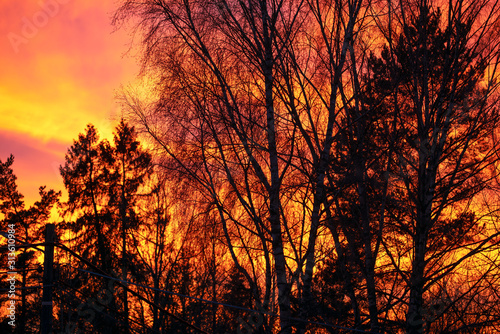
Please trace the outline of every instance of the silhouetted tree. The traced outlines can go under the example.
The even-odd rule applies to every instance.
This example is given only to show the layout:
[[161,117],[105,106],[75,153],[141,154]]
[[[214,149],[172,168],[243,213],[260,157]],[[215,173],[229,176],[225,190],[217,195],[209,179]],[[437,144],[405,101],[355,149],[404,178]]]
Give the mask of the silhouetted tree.
[[[317,253],[315,248],[324,211],[325,185],[333,139],[338,129],[337,117],[341,108],[336,103],[340,89],[345,83],[341,75],[350,64],[347,55],[348,45],[352,43],[362,16],[363,1],[342,1],[338,3],[297,1],[220,1],[203,3],[174,1],[124,1],[116,20],[139,17],[144,38],[144,69],[154,77],[159,99],[145,108],[128,96],[127,103],[139,124],[152,136],[170,159],[170,167],[190,180],[212,206],[224,231],[226,244],[237,269],[245,276],[253,292],[255,301],[267,308],[274,304],[273,295],[279,305],[281,332],[290,334],[293,326],[305,332],[304,322],[293,323],[290,296],[299,299],[296,315],[305,318],[314,313],[315,305],[311,287]],[[259,282],[260,273],[255,268],[264,271],[265,281]],[[265,262],[264,268],[259,268],[257,259]],[[302,204],[308,205],[304,210],[296,209]],[[305,191],[296,191],[302,186]]]
[[[127,273],[133,273],[137,282],[142,275],[138,260],[136,239],[133,235],[144,222],[137,209],[138,200],[148,195],[145,183],[152,172],[151,155],[144,150],[138,140],[135,130],[122,119],[116,127],[112,146],[107,140],[99,140],[97,131],[92,125],[88,125],[85,134],[80,134],[78,139],[68,151],[65,164],[60,170],[69,195],[65,210],[77,218],[66,223],[66,227],[75,235],[68,242],[80,244],[79,251],[111,276],[117,276],[121,270],[121,279],[127,281],[133,277]],[[94,329],[103,331],[110,330],[128,332],[131,327],[129,319],[131,315],[129,303],[129,293],[124,288],[120,297],[113,287],[111,293],[113,299],[109,306],[110,314],[103,314],[103,319],[110,316],[116,324],[92,324]],[[82,288],[92,291],[98,288],[90,283]],[[103,287],[109,288],[108,279],[102,279]]]
[[[15,158],[11,155],[4,164],[0,159],[0,211],[2,215],[0,222],[0,230],[4,232],[11,230],[15,230],[16,245],[18,246],[43,242],[44,225],[49,221],[51,210],[58,202],[61,193],[53,190],[46,190],[45,186],[39,188],[40,199],[27,209],[23,200],[24,196],[17,190],[16,176],[12,168]],[[41,254],[39,249],[31,247],[16,248],[16,255],[14,267],[14,271],[20,273],[21,279],[16,274],[16,295],[20,294],[21,300],[16,300],[16,314],[15,327],[7,326],[15,333],[24,333],[38,330],[40,317],[39,310],[40,296],[39,283],[42,279],[40,270],[42,265],[38,260]],[[6,254],[2,255],[3,268],[9,268]],[[2,273],[2,280],[7,281],[7,275]],[[5,301],[2,297],[1,303]],[[8,295],[3,293],[3,297]]]
[[[497,1],[418,2],[253,0],[249,1],[148,1],[124,1],[114,20],[138,19],[143,51],[143,70],[153,87],[154,98],[142,100],[125,92],[123,100],[132,121],[151,138],[159,153],[163,171],[186,187],[201,216],[215,218],[219,245],[224,246],[252,295],[252,306],[270,311],[278,304],[280,333],[305,332],[312,326],[291,317],[311,320],[337,317],[336,313],[318,312],[331,301],[317,297],[317,291],[344,288],[343,293],[331,295],[331,300],[348,297],[353,317],[345,322],[361,329],[418,332],[425,328],[431,332],[445,316],[436,319],[424,318],[425,303],[434,296],[446,295],[443,281],[461,276],[455,273],[479,253],[490,254],[495,246],[495,224],[481,227],[485,219],[496,220],[492,209],[486,213],[472,208],[496,178],[497,147],[494,136],[499,120],[495,105],[497,94],[498,37],[494,32],[499,23]],[[469,300],[479,285],[495,287],[496,271],[490,270],[491,277],[476,281],[455,304]],[[337,278],[316,270],[316,259],[334,255]],[[464,314],[451,301],[446,306],[450,322]],[[195,303],[178,308],[185,317],[201,305]],[[184,262],[185,280],[197,280],[188,266]],[[198,228],[211,229],[213,224],[198,224]]]
[[[145,183],[146,179],[152,172],[151,155],[143,150],[138,140],[134,127],[130,127],[122,118],[115,131],[112,152],[114,163],[114,172],[109,194],[110,200],[108,205],[118,207],[119,217],[121,224],[121,275],[123,280],[127,281],[127,269],[133,262],[133,258],[128,255],[127,248],[128,239],[127,234],[129,230],[136,230],[141,222],[136,212],[136,205],[141,186]],[[129,333],[129,310],[127,294],[127,290],[123,289],[123,301],[124,333]]]
[[[431,2],[425,1],[417,4],[401,2],[400,7],[391,9],[392,21],[381,23],[385,32],[386,44],[379,56],[372,56],[374,85],[392,93],[386,93],[385,104],[391,109],[397,123],[397,144],[391,186],[402,189],[401,195],[406,204],[406,211],[400,220],[393,221],[393,226],[400,234],[399,239],[407,243],[407,257],[411,262],[410,272],[393,263],[406,283],[409,294],[406,322],[407,333],[420,333],[423,329],[423,311],[425,296],[437,282],[453,273],[468,258],[491,247],[492,234],[483,234],[480,227],[487,212],[473,214],[470,204],[476,202],[477,195],[485,192],[497,174],[493,167],[497,160],[494,136],[500,120],[496,106],[498,85],[496,66],[500,52],[497,36],[493,36],[489,25],[498,25],[500,20],[497,9],[499,2],[476,2],[458,1],[439,7]],[[459,249],[464,253],[454,259]],[[401,260],[390,255],[394,262]],[[387,248],[388,254],[395,250]]]
[[66,154],[64,165],[60,167],[61,175],[68,193],[68,200],[66,204],[66,209],[69,214],[75,214],[77,219],[67,222],[67,228],[76,235],[72,239],[85,248],[81,249],[83,255],[105,271],[110,271],[112,267],[112,256],[113,252],[110,248],[111,244],[106,241],[108,235],[112,235],[116,228],[111,220],[111,209],[109,205],[109,185],[112,178],[113,158],[111,146],[107,140],[100,141],[97,131],[94,126],[88,125],[84,134],[80,134]]
[[[66,241],[78,247],[78,252],[92,263],[101,268],[104,272],[111,273],[116,266],[118,254],[110,240],[119,232],[117,222],[113,220],[113,209],[109,204],[110,185],[114,178],[114,159],[112,147],[107,140],[100,140],[95,126],[88,124],[84,133],[79,135],[67,152],[64,165],[59,168],[68,194],[68,200],[65,204],[65,209],[69,217],[65,225],[66,229],[71,233],[71,239]],[[99,318],[93,321],[93,328],[104,331],[108,330],[112,332],[117,330],[117,308],[114,287],[110,294],[113,299],[109,306],[111,310],[109,319],[104,313],[99,313]],[[82,288],[93,293],[108,288],[108,281],[104,278],[89,277],[89,282]]]

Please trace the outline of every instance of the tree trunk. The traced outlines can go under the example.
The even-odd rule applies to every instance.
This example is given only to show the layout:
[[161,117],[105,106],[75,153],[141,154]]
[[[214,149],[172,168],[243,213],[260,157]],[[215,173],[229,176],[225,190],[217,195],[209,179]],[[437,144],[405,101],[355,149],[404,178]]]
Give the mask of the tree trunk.
[[[125,194],[126,173],[125,170],[125,159],[122,153],[121,161],[122,173],[121,196],[120,211],[122,226],[122,280],[126,282],[122,283],[127,287],[126,280],[127,282],[127,267],[126,244],[127,215],[127,204]],[[128,296],[127,289],[124,288],[123,291],[124,325],[124,333],[129,334],[129,315]]]

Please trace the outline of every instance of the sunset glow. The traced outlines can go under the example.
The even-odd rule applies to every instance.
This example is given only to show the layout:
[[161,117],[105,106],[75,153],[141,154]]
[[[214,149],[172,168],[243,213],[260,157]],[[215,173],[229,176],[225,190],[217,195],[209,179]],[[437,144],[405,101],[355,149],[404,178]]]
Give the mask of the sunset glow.
[[[21,2],[6,0],[0,0],[0,65],[0,159],[4,160],[12,153],[15,157],[14,169],[17,176],[20,192],[24,194],[28,204],[38,199],[38,187],[44,185],[57,190],[64,189],[57,169],[64,160],[64,154],[74,138],[91,122],[97,127],[102,137],[110,138],[116,117],[120,112],[115,96],[121,85],[125,86],[136,78],[138,69],[132,56],[127,56],[129,38],[125,30],[115,32],[110,22],[115,6],[114,1],[84,1],[54,0]],[[38,3],[45,3],[44,8]]]
[[46,0],[19,2],[0,0],[0,120],[0,226],[2,281],[0,333],[226,333],[283,334],[304,333],[384,333],[427,334],[500,332],[500,143],[497,136],[500,128],[500,34],[500,0],[414,1],[191,0],[106,0],[102,1]]

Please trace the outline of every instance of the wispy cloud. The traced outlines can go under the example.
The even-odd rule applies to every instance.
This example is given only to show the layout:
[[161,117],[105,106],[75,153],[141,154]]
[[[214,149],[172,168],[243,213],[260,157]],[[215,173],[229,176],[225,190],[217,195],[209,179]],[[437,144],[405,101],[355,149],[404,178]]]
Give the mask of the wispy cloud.
[[[122,31],[114,33],[110,23],[110,16],[114,9],[114,1],[99,1],[47,0],[24,2],[0,0],[0,105],[0,129],[2,152],[11,151],[16,157],[16,163],[29,169],[28,155],[49,154],[43,149],[49,143],[57,143],[64,147],[71,145],[72,141],[85,127],[86,123],[94,123],[104,137],[110,137],[113,125],[111,119],[119,111],[114,99],[115,91],[123,84],[133,81],[138,70],[134,60],[123,56],[127,48],[128,36]],[[45,180],[51,173],[42,174],[34,166],[32,180],[39,179],[39,185],[55,180]],[[16,34],[25,40],[13,47],[11,34]],[[3,141],[16,135],[16,145]],[[28,35],[30,22],[37,30]],[[19,176],[19,183],[26,182]]]

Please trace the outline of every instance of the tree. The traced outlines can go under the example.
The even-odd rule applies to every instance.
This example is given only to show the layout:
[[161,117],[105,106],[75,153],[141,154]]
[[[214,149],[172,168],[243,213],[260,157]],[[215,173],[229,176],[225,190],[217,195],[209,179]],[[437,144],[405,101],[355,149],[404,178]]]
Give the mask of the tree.
[[[0,222],[0,231],[15,230],[16,245],[29,244],[35,244],[44,241],[43,234],[45,224],[49,221],[51,209],[58,203],[61,193],[53,190],[46,190],[45,186],[39,188],[40,199],[27,209],[23,200],[24,196],[18,191],[16,182],[17,178],[12,168],[14,158],[11,154],[4,164],[0,159],[0,211],[2,215]],[[16,322],[15,333],[21,333],[38,330],[39,309],[36,305],[40,302],[37,298],[35,283],[41,281],[41,276],[37,269],[41,268],[41,264],[37,261],[40,255],[40,251],[29,247],[22,247],[16,254],[14,269],[22,274],[18,290],[21,295],[21,300],[18,304],[20,312],[16,313]],[[3,268],[9,268],[6,264]],[[7,259],[6,255],[3,259]]]
[[[113,146],[106,140],[100,140],[96,129],[91,125],[87,126],[85,134],[80,134],[78,139],[68,151],[65,164],[60,170],[69,195],[66,209],[69,214],[76,215],[76,219],[66,224],[67,229],[75,234],[69,241],[84,245],[82,254],[113,277],[121,270],[121,279],[128,281],[130,272],[139,272],[139,268],[133,268],[137,263],[136,242],[132,234],[144,223],[138,213],[137,202],[143,194],[145,182],[152,172],[151,155],[142,148],[134,128],[130,126],[122,119],[115,129]],[[129,292],[124,287],[121,298],[115,294],[114,287],[111,292],[113,299],[110,305],[111,312],[107,316],[111,316],[115,322],[119,319],[121,323],[106,323],[104,313],[102,321],[102,330],[119,330],[125,332],[130,330]],[[90,292],[99,288],[89,284],[83,288],[90,288]],[[101,283],[106,288],[111,284],[104,278]],[[112,247],[113,244],[121,245],[120,249]],[[101,326],[96,322],[94,328]]]
[[[151,155],[143,150],[137,138],[134,127],[130,127],[122,118],[117,127],[114,136],[114,145],[112,153],[115,161],[114,174],[114,183],[109,187],[110,191],[109,195],[110,199],[108,205],[118,207],[119,217],[121,224],[121,269],[122,279],[127,281],[127,268],[133,259],[127,254],[127,233],[128,229],[137,230],[139,224],[141,223],[135,209],[140,188],[145,182],[147,178],[152,172]],[[123,289],[123,303],[125,324],[124,325],[126,334],[129,330],[129,310],[127,294],[127,290]]]
[[[110,271],[112,267],[112,256],[113,252],[109,249],[109,245],[106,241],[106,237],[114,227],[111,221],[111,213],[109,207],[108,188],[112,175],[113,157],[111,147],[107,140],[100,141],[97,131],[94,126],[89,124],[86,129],[85,134],[80,134],[78,138],[68,150],[65,159],[65,164],[59,168],[68,194],[68,200],[66,204],[66,209],[69,214],[77,214],[77,219],[67,223],[67,228],[76,234],[73,240],[79,239],[77,243],[88,246],[82,251],[84,255],[105,271]],[[93,245],[97,245],[97,249],[93,249]]]
[[[493,26],[498,26],[497,1],[462,1],[446,4],[436,2],[302,1],[255,0],[247,1],[148,1],[124,1],[114,20],[138,19],[143,51],[143,70],[152,84],[152,98],[144,100],[126,92],[122,98],[131,121],[151,138],[161,154],[161,166],[187,188],[207,218],[214,217],[223,238],[219,244],[226,248],[235,268],[248,285],[255,308],[271,311],[278,305],[281,333],[306,332],[312,325],[291,318],[318,320],[327,315],[318,311],[326,302],[317,296],[317,282],[335,282],[316,270],[318,259],[332,257],[353,311],[351,324],[359,329],[421,331],[425,326],[431,332],[443,318],[459,319],[459,310],[431,319],[423,314],[432,297],[446,295],[445,281],[458,278],[457,270],[465,268],[468,260],[494,250],[496,234],[493,224],[482,230],[482,222],[496,219],[493,213],[471,208],[496,180],[497,147],[494,135],[499,120],[496,112],[498,45]],[[491,265],[488,279],[479,279],[459,298],[477,305],[471,297],[480,285],[490,292],[498,274]],[[455,300],[445,306],[449,312],[461,302]]]
[[[358,315],[352,316],[359,311],[358,306],[354,302],[360,297],[352,294],[348,291],[354,291],[354,287],[346,287],[345,280],[348,279],[350,284],[358,286],[361,282],[353,282],[345,273],[346,268],[340,259],[327,258],[318,265],[318,273],[315,277],[313,288],[316,301],[320,306],[318,309],[318,317],[322,323],[329,323],[346,328],[360,327]],[[339,332],[339,328],[325,328],[333,333]],[[350,300],[348,303],[345,299],[346,294]],[[316,330],[320,330],[323,326],[318,326]]]
[[[65,164],[59,168],[68,194],[68,200],[65,204],[66,211],[70,216],[70,220],[65,223],[65,227],[72,236],[65,242],[78,244],[80,255],[86,258],[93,264],[108,273],[113,273],[118,256],[112,247],[110,237],[117,233],[117,225],[113,218],[113,211],[110,205],[109,192],[111,182],[113,178],[114,157],[112,149],[107,140],[100,141],[97,130],[89,123],[84,134],[80,134],[78,138],[68,150],[65,159]],[[113,331],[118,329],[116,323],[118,315],[115,292],[111,290],[112,301],[110,305],[111,311],[111,319],[104,314],[99,313],[99,319],[92,325],[97,329]],[[103,278],[98,281],[93,278],[83,288],[88,289],[92,292],[108,288],[107,280]],[[76,219],[72,219],[71,215],[76,215]]]
[[[496,234],[481,235],[480,226],[486,213],[474,213],[470,204],[487,189],[495,177],[496,147],[493,136],[499,124],[499,116],[495,106],[498,88],[496,66],[499,55],[498,40],[491,34],[490,25],[497,25],[500,19],[496,11],[499,2],[474,2],[458,1],[441,7],[429,2],[414,4],[401,2],[400,7],[391,9],[392,20],[382,23],[386,45],[377,60],[373,75],[379,87],[388,87],[392,94],[387,94],[386,101],[395,113],[398,135],[397,155],[394,186],[403,188],[402,196],[409,204],[405,220],[396,221],[396,228],[410,246],[411,271],[407,273],[398,265],[394,264],[408,285],[409,296],[406,323],[407,333],[417,333],[423,330],[423,317],[424,295],[430,292],[435,284],[458,268],[468,258],[482,252],[487,252]],[[451,260],[458,250],[465,251],[458,258]]]
[[[144,129],[148,131],[169,158],[173,169],[196,182],[201,193],[213,203],[213,210],[219,214],[227,245],[236,267],[246,278],[252,289],[256,303],[269,307],[273,304],[272,274],[276,280],[282,333],[290,333],[293,326],[305,330],[303,321],[293,325],[290,295],[296,294],[298,302],[297,314],[306,319],[314,308],[311,287],[317,252],[315,248],[322,217],[325,192],[325,182],[333,140],[337,130],[339,108],[336,102],[342,82],[342,74],[349,65],[346,55],[349,44],[353,42],[363,1],[341,2],[333,4],[301,1],[222,1],[203,3],[184,1],[126,1],[116,15],[116,21],[139,16],[144,36],[144,69],[157,78],[158,100],[146,111],[129,96],[126,102]],[[258,267],[259,257],[264,263],[266,280],[261,286],[253,269]],[[300,202],[308,206],[300,217],[292,216]],[[306,183],[305,192],[296,190]],[[293,254],[288,262],[286,254]]]

